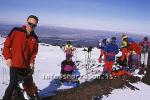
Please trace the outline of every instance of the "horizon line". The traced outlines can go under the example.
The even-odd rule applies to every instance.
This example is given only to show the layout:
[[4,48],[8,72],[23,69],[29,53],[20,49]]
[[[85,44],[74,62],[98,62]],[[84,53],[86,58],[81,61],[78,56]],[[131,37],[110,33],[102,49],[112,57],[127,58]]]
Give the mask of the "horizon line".
[[[73,29],[84,30],[97,31],[102,31],[113,32],[121,34],[122,33],[123,34],[124,33],[128,34],[132,34],[143,35],[141,36],[145,35],[149,35],[150,36],[150,34],[147,33],[149,32],[137,32],[125,31],[125,32],[117,30],[109,29],[100,29],[86,28],[72,27],[74,26],[71,27],[67,26],[63,25],[65,26],[59,25],[49,25],[43,24],[39,24],[38,27],[48,27],[46,28],[51,27],[55,27],[66,28]],[[24,25],[26,24],[20,23],[12,23],[4,22],[0,22],[0,25],[4,25],[2,24],[9,25]],[[143,34],[141,34],[141,33],[142,33]]]

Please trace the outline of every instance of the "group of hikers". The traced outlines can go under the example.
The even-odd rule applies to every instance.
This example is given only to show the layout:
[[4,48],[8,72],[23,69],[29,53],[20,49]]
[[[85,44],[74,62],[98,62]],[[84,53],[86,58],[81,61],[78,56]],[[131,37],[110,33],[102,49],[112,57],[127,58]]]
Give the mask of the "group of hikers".
[[[32,73],[34,72],[34,68],[35,60],[38,50],[38,38],[34,31],[34,30],[38,23],[38,17],[34,15],[30,15],[27,19],[27,24],[21,27],[17,27],[13,28],[7,37],[4,43],[3,51],[2,53],[5,59],[6,63],[6,65],[10,67],[10,81],[8,86],[3,97],[3,100],[11,100],[13,93],[16,88],[18,84],[18,75],[28,76],[28,78],[24,81],[23,85],[25,88],[25,90],[32,100],[34,100],[35,96],[35,92],[37,91],[37,87],[33,81]],[[149,40],[148,42],[148,37],[144,37],[143,41],[139,43],[139,44],[133,41],[132,39],[128,38],[126,34],[122,34],[122,45],[120,49],[118,46],[116,37],[112,37],[107,39],[104,39],[99,43],[100,55],[98,60],[100,64],[101,63],[103,58],[104,58],[104,67],[102,75],[106,76],[111,77],[112,73],[112,67],[116,62],[123,67],[121,68],[126,70],[126,72],[130,72],[132,68],[135,63],[136,60],[137,62],[137,67],[140,69],[139,74],[143,74],[144,70],[146,70],[148,66],[147,67],[148,57],[148,53],[150,45]],[[69,82],[72,79],[69,77],[66,78],[67,75],[71,76],[73,72],[73,71],[77,69],[77,67],[72,59],[72,57],[75,55],[73,54],[76,49],[72,44],[69,40],[64,48],[64,51],[66,55],[66,59],[61,63],[61,73],[63,77],[61,79],[62,82],[67,81]],[[116,56],[119,52],[119,48],[122,54],[123,55],[120,57],[116,58]],[[138,59],[137,60],[133,59],[134,57]]]
[[[150,44],[148,40],[148,37],[144,37],[143,41],[139,43],[137,43],[130,38],[125,34],[123,34],[122,37],[122,44],[120,48],[120,50],[122,54],[121,56],[116,58],[116,54],[118,54],[119,50],[118,45],[117,47],[116,37],[109,38],[107,39],[103,39],[100,43],[99,47],[100,49],[100,53],[99,62],[103,61],[102,60],[102,57],[104,57],[104,67],[102,76],[109,77],[114,75],[117,76],[124,74],[132,75],[131,74],[131,72],[135,71],[135,69],[139,69],[138,75],[139,74],[144,74],[145,71],[147,71],[148,55]],[[112,65],[113,67],[114,63],[119,65],[119,70],[120,72],[118,74],[113,71],[117,71],[115,70],[113,70]]]
[[[111,78],[111,76],[119,76],[124,74],[131,75],[131,73],[135,71],[135,69],[139,69],[139,70],[138,74],[142,75],[143,74],[147,71],[148,65],[147,67],[148,59],[148,54],[150,46],[150,42],[148,41],[148,37],[144,37],[142,41],[139,43],[138,43],[134,41],[130,38],[124,33],[122,35],[122,43],[120,48],[118,45],[117,39],[116,37],[106,38],[99,42],[98,47],[100,50],[100,55],[97,62],[102,63],[102,59],[104,62],[102,75],[101,76],[106,78]],[[66,58],[65,62],[69,56],[69,60],[70,60],[73,62],[71,57],[75,55],[73,54],[76,49],[73,46],[70,41],[68,41],[64,49],[64,51],[66,54]],[[115,70],[113,70],[113,65],[119,66],[117,71]],[[120,51],[122,52],[121,56],[117,57],[116,56],[119,52]],[[62,70],[66,68],[64,65],[62,68]],[[88,50],[87,51],[89,54]],[[67,65],[69,64],[64,64]],[[75,66],[74,68],[76,68]]]

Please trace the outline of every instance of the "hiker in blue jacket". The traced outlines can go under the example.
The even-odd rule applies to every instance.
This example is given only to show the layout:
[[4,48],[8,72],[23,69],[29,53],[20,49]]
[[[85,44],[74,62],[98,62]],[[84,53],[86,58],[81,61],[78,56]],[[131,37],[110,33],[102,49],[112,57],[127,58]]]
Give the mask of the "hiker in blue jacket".
[[110,76],[112,69],[113,64],[114,66],[115,59],[115,55],[118,54],[119,50],[119,49],[116,43],[116,37],[112,37],[110,43],[109,43],[105,46],[104,50],[106,54],[106,61],[104,66],[103,73],[108,73]]

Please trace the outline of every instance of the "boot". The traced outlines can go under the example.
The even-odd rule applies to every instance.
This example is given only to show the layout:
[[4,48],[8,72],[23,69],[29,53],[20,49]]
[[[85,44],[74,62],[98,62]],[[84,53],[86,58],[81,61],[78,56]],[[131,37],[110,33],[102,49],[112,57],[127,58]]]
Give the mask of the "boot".
[[141,75],[143,74],[144,76],[144,68],[140,68],[138,74]]
[[109,77],[109,73],[106,71],[104,71],[100,77],[100,79],[108,79]]

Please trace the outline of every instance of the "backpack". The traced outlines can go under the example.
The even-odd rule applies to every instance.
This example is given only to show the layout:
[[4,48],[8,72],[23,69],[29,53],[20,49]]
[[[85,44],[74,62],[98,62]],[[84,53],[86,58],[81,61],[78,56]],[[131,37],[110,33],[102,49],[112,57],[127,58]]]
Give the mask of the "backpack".
[[73,69],[73,66],[69,65],[65,65],[63,69],[65,71],[69,71],[67,72],[72,71],[73,71],[74,67]]
[[129,43],[127,48],[129,52],[130,51],[133,50],[134,51],[138,54],[140,54],[142,50],[142,48],[137,44],[139,43],[137,43],[130,38],[128,39],[128,43]]
[[75,66],[74,62],[69,60],[68,62],[68,60],[64,60],[61,64],[61,68],[62,74],[64,72],[68,72],[72,73],[75,68]]

